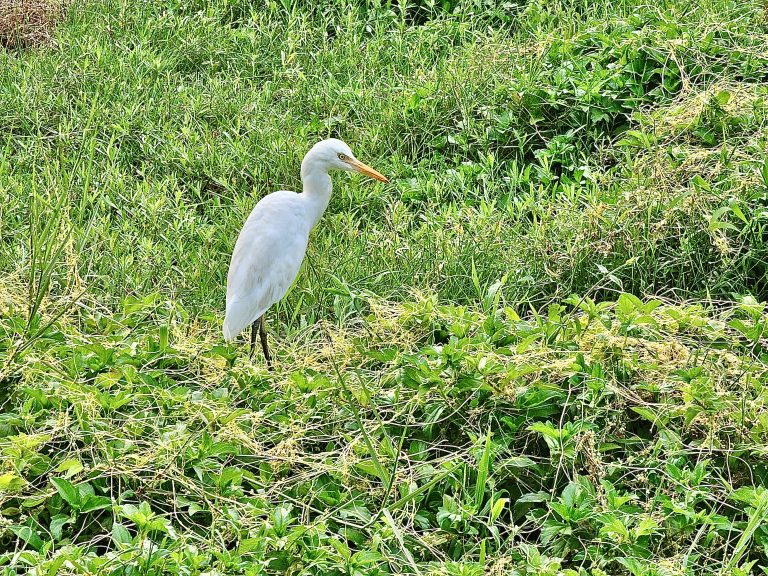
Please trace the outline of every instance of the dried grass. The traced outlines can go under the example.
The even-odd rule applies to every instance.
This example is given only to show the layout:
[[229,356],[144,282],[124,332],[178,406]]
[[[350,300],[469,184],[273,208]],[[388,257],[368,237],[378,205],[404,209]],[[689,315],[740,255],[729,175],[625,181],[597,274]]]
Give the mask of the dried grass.
[[56,25],[62,20],[66,11],[66,0],[0,0],[0,46],[9,49],[17,49],[40,46],[51,43]]

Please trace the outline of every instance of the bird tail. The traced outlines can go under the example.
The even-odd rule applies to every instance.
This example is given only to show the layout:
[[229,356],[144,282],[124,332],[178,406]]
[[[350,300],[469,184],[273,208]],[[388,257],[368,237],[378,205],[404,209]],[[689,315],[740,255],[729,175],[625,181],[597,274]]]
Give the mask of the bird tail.
[[233,320],[230,316],[226,316],[223,325],[223,334],[225,341],[231,341],[235,339],[245,326],[238,326]]
[[266,311],[266,309],[255,309],[246,301],[240,300],[236,298],[232,298],[227,303],[226,311],[223,326],[223,336],[226,341],[234,340],[239,334]]

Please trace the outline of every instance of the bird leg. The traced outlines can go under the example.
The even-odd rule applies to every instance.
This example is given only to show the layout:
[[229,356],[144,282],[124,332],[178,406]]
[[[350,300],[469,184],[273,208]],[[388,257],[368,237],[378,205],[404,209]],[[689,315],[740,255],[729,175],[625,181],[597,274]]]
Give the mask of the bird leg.
[[271,356],[268,349],[267,334],[265,324],[265,318],[263,314],[259,320],[259,332],[262,349],[264,354],[267,366],[269,370],[273,369],[272,365]]
[[260,338],[262,348],[268,369],[273,370],[271,359],[271,356],[268,349],[267,336],[264,314],[261,317],[252,323],[251,328],[250,351],[249,358],[252,359],[255,351],[256,339],[257,330],[258,331]]
[[260,322],[262,318],[260,318],[253,322],[251,326],[251,330],[250,349],[249,358],[252,359],[254,354],[256,341],[257,326]]

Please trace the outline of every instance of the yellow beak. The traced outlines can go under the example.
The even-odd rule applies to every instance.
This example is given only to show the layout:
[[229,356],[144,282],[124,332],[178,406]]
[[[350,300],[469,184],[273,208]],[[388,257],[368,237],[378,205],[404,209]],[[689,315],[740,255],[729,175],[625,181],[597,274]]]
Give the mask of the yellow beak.
[[380,181],[385,182],[385,183],[390,181],[387,178],[377,171],[360,161],[355,159],[346,159],[344,161],[351,165],[355,170],[365,175]]

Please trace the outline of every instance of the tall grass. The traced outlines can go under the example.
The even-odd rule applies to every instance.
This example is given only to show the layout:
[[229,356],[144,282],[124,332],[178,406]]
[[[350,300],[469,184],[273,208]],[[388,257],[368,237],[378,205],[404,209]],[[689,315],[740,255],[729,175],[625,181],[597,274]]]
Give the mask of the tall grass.
[[[73,5],[50,47],[0,52],[0,379],[3,386],[0,422],[0,569],[5,574],[457,574],[584,575],[751,574],[768,564],[764,524],[765,362],[768,165],[766,138],[768,47],[763,6],[755,2],[492,2],[488,1],[319,3],[228,0],[145,2],[97,0]],[[332,203],[311,240],[306,265],[288,296],[270,312],[279,366],[274,376],[219,339],[226,269],[237,232],[258,198],[278,188],[298,189],[301,156],[316,140],[339,136],[393,182],[377,187],[356,176],[336,175]]]

